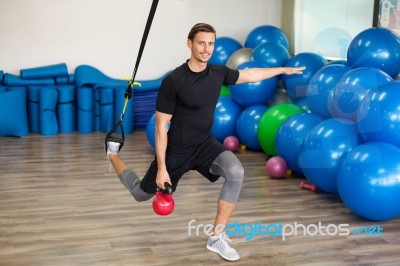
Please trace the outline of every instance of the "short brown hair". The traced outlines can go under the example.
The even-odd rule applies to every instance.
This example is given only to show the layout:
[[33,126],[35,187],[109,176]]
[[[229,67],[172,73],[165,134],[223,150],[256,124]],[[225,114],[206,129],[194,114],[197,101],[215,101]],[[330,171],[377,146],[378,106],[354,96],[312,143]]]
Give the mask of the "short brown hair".
[[193,26],[188,35],[188,39],[193,40],[195,37],[197,33],[202,32],[210,32],[215,34],[216,36],[216,32],[214,28],[214,27],[206,23],[198,23]]

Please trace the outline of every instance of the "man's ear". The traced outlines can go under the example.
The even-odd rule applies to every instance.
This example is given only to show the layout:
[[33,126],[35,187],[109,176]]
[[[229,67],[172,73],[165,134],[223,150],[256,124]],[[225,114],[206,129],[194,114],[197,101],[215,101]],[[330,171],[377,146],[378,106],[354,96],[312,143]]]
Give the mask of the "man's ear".
[[192,44],[193,46],[192,40],[188,39],[187,40],[187,47],[188,45],[189,49],[192,49]]

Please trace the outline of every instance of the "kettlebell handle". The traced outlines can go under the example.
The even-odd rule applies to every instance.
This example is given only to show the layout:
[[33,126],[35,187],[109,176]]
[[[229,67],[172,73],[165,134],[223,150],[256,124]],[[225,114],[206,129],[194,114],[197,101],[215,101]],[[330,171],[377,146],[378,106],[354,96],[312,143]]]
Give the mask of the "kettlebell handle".
[[168,194],[172,194],[172,186],[167,182],[165,182],[164,185],[166,189],[164,190],[163,190],[157,186],[157,192],[159,192],[163,191],[163,193]]

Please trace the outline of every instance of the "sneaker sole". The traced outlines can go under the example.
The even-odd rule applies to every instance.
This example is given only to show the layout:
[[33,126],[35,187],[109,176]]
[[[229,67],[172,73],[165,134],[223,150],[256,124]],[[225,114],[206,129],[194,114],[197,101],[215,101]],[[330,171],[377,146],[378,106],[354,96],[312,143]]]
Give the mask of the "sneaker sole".
[[240,257],[234,258],[235,259],[230,259],[225,256],[222,254],[221,254],[219,250],[211,246],[207,245],[206,248],[210,251],[214,252],[218,254],[223,258],[226,260],[231,261],[236,261],[240,259]]

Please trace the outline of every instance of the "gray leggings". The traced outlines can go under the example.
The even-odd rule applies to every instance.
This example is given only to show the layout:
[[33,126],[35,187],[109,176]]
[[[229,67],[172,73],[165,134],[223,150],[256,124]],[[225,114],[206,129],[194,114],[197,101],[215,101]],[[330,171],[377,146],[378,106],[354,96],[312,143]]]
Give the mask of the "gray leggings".
[[[224,177],[225,179],[220,195],[219,199],[227,202],[236,203],[238,200],[243,180],[244,170],[240,162],[237,158],[233,153],[229,151],[225,151],[220,154],[213,162],[210,168],[210,173],[216,175]],[[140,180],[138,176],[130,169],[125,169],[119,176],[122,183],[130,192],[133,197],[139,202],[148,200],[152,198],[155,194],[150,194],[143,191],[140,187]]]

